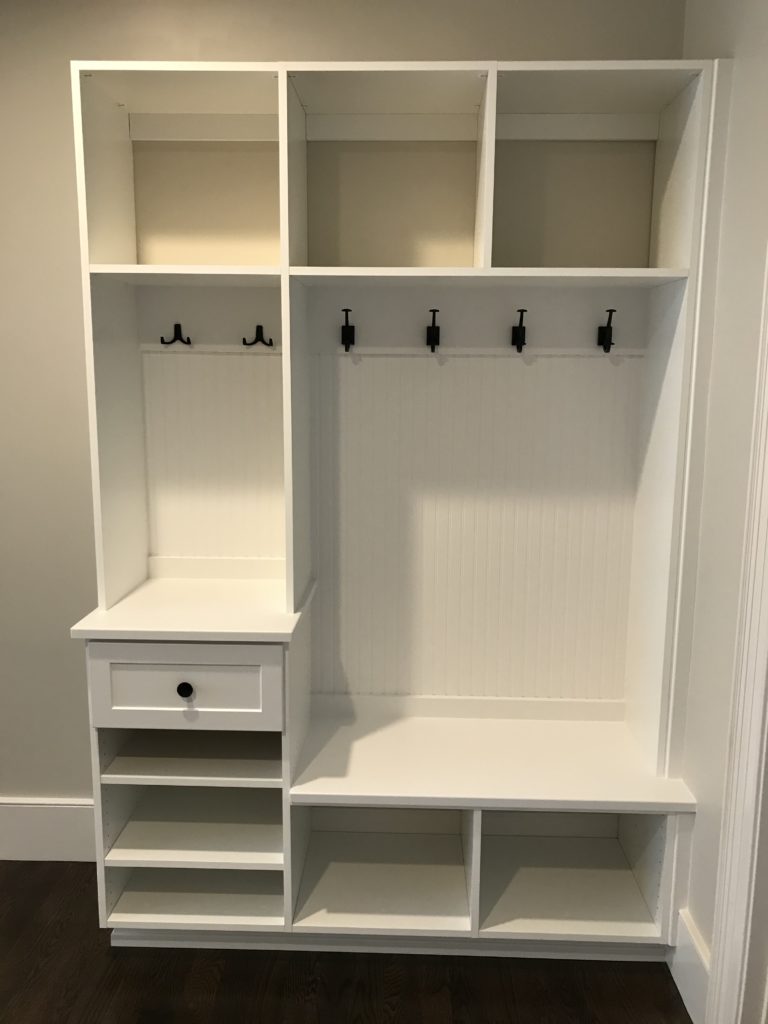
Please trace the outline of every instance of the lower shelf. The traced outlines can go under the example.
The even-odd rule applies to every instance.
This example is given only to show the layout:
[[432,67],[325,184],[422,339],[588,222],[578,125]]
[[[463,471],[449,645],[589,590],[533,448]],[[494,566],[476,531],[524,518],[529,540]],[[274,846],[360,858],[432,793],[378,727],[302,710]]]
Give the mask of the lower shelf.
[[130,874],[124,888],[107,920],[108,927],[165,929],[259,931],[283,929],[284,923],[282,876],[276,872],[169,870],[160,871],[139,869]]
[[489,938],[516,939],[660,942],[661,934],[646,903],[619,841],[613,838],[530,836],[483,836],[480,936]]
[[[151,787],[145,793],[138,789],[138,801],[105,857],[107,867],[141,867],[278,870],[283,866],[283,840],[281,794],[279,790],[269,790]],[[104,816],[108,816],[117,796],[115,789],[126,794],[132,787],[110,787],[103,797]]]
[[345,934],[415,934],[446,935],[469,934],[470,924],[465,871],[460,836],[371,833],[315,832],[311,837],[304,869],[293,930]]

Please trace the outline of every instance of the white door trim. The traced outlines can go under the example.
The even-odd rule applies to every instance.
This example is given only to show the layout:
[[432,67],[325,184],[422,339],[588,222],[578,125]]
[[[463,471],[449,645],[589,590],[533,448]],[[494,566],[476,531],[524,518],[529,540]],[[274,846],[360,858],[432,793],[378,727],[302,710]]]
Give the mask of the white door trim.
[[705,1024],[737,1024],[741,1020],[755,887],[755,875],[766,752],[766,727],[768,723],[768,687],[766,675],[768,664],[768,252],[764,281],[747,510],[747,524],[743,557],[740,618],[730,733],[729,761],[724,798],[724,814],[720,845],[710,983]]

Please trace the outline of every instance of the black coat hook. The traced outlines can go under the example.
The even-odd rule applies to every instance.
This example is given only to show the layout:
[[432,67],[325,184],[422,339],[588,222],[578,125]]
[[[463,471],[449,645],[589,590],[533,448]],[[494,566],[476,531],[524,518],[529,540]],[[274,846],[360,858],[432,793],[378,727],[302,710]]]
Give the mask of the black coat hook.
[[181,324],[179,323],[175,323],[173,336],[168,340],[166,341],[165,337],[161,336],[161,344],[166,345],[170,345],[179,342],[190,347],[191,341],[189,337],[184,337],[182,333]]
[[598,326],[597,345],[602,348],[607,355],[613,346],[612,333],[613,329],[612,324],[612,318],[617,309],[607,309],[608,317],[606,324]]
[[344,314],[344,324],[341,325],[341,343],[344,348],[345,352],[349,352],[351,347],[355,345],[355,326],[349,323],[349,315],[352,308],[343,308],[342,311]]
[[242,344],[247,347],[251,347],[257,344],[262,344],[268,347],[273,347],[274,343],[272,338],[267,339],[265,338],[263,326],[259,324],[255,329],[255,336],[253,340],[249,341],[244,337],[242,340]]
[[440,327],[436,322],[436,315],[440,309],[433,308],[428,311],[432,314],[432,322],[426,326],[426,344],[430,349],[433,354],[440,343]]
[[511,345],[516,348],[517,352],[521,353],[526,344],[526,328],[524,325],[524,315],[528,309],[521,308],[516,311],[519,313],[519,320],[518,324],[512,326],[511,337]]

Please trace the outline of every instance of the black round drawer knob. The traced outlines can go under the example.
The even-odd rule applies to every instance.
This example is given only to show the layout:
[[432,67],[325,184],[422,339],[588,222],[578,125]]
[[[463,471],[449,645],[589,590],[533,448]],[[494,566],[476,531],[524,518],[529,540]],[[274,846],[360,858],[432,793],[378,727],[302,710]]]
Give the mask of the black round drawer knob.
[[176,689],[179,696],[185,699],[191,698],[194,692],[193,686],[188,682],[184,681],[179,683]]

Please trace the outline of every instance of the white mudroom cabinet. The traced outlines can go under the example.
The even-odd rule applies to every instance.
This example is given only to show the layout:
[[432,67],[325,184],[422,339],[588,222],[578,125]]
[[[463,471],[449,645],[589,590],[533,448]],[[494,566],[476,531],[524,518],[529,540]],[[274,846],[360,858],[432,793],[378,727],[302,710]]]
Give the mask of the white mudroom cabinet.
[[376,949],[661,958],[675,942],[677,915],[686,900],[688,841],[697,801],[679,772],[687,673],[682,569],[691,514],[690,437],[697,376],[703,259],[720,65],[707,61],[474,63],[74,63],[73,81],[98,573],[98,607],[71,630],[87,645],[101,922],[116,943]]

